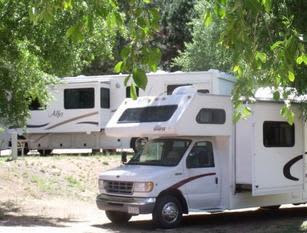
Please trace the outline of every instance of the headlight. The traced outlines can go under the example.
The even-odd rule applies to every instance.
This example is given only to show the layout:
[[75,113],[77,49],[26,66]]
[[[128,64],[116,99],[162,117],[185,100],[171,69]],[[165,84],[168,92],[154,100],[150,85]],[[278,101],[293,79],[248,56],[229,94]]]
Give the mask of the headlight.
[[104,188],[104,183],[102,179],[100,179],[99,178],[98,183],[99,190],[103,190]]
[[153,190],[154,184],[153,182],[135,182],[133,185],[133,191],[136,192],[151,192]]

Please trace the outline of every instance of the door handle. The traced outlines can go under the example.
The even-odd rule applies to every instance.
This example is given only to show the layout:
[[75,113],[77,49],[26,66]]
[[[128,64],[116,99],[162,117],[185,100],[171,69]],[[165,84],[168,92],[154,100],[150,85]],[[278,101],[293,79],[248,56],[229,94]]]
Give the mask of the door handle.
[[218,177],[215,177],[215,183],[218,184]]

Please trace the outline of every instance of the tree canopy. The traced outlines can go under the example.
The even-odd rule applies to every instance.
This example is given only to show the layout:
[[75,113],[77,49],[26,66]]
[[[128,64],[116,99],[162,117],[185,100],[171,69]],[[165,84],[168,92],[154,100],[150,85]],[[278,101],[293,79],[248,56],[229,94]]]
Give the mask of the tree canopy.
[[[233,102],[236,110],[235,119],[247,116],[250,112],[248,104],[254,101],[253,97],[256,89],[262,86],[271,86],[275,91],[273,97],[277,100],[285,99],[296,90],[298,94],[306,94],[307,90],[306,72],[307,60],[306,50],[307,32],[307,2],[303,0],[185,0],[175,1],[153,0],[38,0],[0,0],[0,106],[1,122],[7,125],[21,126],[25,124],[28,113],[28,106],[31,100],[38,98],[42,103],[48,99],[46,85],[54,83],[53,76],[75,75],[96,64],[111,64],[117,59],[113,72],[130,74],[125,81],[132,79],[131,96],[136,98],[136,86],[144,89],[147,84],[146,72],[157,71],[162,54],[162,67],[170,69],[169,62],[181,49],[181,55],[175,59],[175,65],[180,65],[186,70],[196,70],[212,68],[230,69],[238,79],[233,92]],[[290,121],[294,121],[290,102],[286,101],[281,113]],[[190,36],[191,24],[194,31]],[[193,6],[196,2],[195,12]]]
[[219,42],[228,50],[232,53],[232,70],[237,78],[236,86],[233,91],[233,100],[236,111],[235,120],[248,115],[250,110],[246,104],[254,101],[254,95],[257,88],[264,86],[268,86],[274,88],[274,100],[285,100],[285,104],[280,113],[292,124],[294,116],[291,110],[291,104],[287,99],[290,94],[295,94],[293,89],[289,89],[289,87],[295,87],[298,95],[307,93],[307,82],[305,77],[307,69],[306,39],[307,35],[306,31],[307,17],[305,13],[307,9],[307,2],[303,0],[283,0],[279,1],[265,0],[217,0],[212,2],[203,14],[204,24],[208,26],[213,22],[222,19],[224,24]]

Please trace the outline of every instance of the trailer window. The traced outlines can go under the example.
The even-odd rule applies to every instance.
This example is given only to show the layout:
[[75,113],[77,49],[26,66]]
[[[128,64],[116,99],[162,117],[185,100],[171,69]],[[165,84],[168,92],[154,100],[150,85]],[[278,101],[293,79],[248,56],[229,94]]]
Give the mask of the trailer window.
[[224,109],[218,109],[206,108],[202,108],[197,115],[196,119],[197,123],[202,124],[224,124],[226,120],[226,113]]
[[212,146],[211,142],[205,141],[201,142],[197,142],[193,147],[187,158],[187,168],[197,168],[214,167],[214,159]]
[[126,109],[123,113],[119,119],[118,123],[130,123],[151,122],[161,122],[168,121],[176,110],[177,109],[177,105],[165,105],[163,106],[156,106],[140,108],[134,108]]
[[94,102],[95,104],[94,97],[94,88],[79,88],[77,89],[65,89],[64,92],[64,108],[67,109],[79,109],[94,108]]
[[101,88],[100,90],[101,104],[101,108],[108,108],[106,109],[110,108],[110,89],[108,88]]
[[168,85],[167,88],[167,95],[171,95],[173,92],[177,87],[186,86],[190,86],[193,84],[175,84],[171,85]]
[[263,143],[265,147],[293,147],[295,143],[295,124],[291,125],[287,122],[271,121],[265,121],[263,124]]
[[[130,86],[127,86],[126,89],[126,98],[131,98],[130,91]],[[139,95],[139,89],[140,88],[136,87],[136,93],[138,97]]]

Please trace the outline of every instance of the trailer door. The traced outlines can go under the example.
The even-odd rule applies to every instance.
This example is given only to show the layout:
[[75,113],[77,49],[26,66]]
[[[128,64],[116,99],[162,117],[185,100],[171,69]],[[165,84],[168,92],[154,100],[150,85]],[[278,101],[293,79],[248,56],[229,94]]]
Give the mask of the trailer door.
[[[293,110],[295,114],[295,119],[293,124],[291,125],[284,119],[280,115],[280,109],[283,105],[276,103],[261,102],[256,104],[254,111],[255,120],[254,127],[254,146],[255,146],[252,158],[252,189],[253,195],[265,195],[287,193],[303,190],[304,176],[303,166],[304,162],[303,157],[304,152],[303,133],[303,121],[300,117],[299,108],[294,105]],[[250,132],[246,132],[246,137],[250,136]]]
[[101,83],[100,86],[100,128],[103,129],[104,129],[106,125],[110,118],[110,84],[108,83]]

